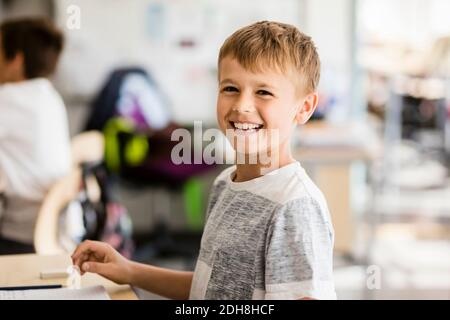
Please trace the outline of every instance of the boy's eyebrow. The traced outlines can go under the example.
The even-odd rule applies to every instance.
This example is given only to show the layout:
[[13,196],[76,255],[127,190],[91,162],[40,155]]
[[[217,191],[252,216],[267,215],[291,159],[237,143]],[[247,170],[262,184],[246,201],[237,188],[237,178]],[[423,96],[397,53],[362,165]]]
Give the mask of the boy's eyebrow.
[[228,78],[226,79],[225,79],[221,81],[220,80],[220,85],[224,84],[225,83],[234,83],[234,81]]
[[269,84],[265,83],[258,83],[257,86],[259,87],[263,87],[272,89],[276,89],[277,88]]
[[[264,83],[260,82],[262,83],[257,83],[257,87],[263,87],[272,89],[276,89],[277,88],[273,86],[266,83]],[[236,83],[231,79],[227,78],[225,79],[221,81],[220,80],[220,85],[222,85],[226,83],[230,83],[232,84]]]

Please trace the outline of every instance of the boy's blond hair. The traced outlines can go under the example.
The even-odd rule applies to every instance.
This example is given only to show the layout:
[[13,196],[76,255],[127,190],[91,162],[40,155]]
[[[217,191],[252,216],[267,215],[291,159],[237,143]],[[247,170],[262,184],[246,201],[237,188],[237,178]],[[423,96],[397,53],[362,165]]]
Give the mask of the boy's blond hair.
[[314,92],[317,88],[320,76],[320,60],[314,44],[311,38],[298,30],[297,28],[291,25],[282,23],[267,21],[261,21],[239,29],[229,37],[225,41],[220,50],[218,62],[220,67],[220,63],[225,57],[229,56],[236,59],[244,68],[253,72],[259,72],[268,66],[280,72],[292,74],[303,93],[307,93]]

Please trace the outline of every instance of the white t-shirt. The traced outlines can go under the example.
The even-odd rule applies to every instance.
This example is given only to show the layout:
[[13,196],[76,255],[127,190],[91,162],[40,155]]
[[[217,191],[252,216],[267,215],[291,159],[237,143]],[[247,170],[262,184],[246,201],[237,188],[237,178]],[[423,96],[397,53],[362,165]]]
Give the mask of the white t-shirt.
[[334,233],[326,202],[322,194],[297,161],[267,174],[249,181],[236,183],[231,180],[236,167],[229,167],[217,178],[211,190],[207,221],[202,238],[200,252],[193,278],[190,295],[190,299],[228,299],[232,300],[265,299],[299,299],[305,297],[320,299],[336,299],[333,277],[333,253]]
[[33,240],[33,233],[36,216],[46,193],[52,184],[69,172],[71,165],[70,140],[65,106],[60,96],[46,78],[39,78],[22,82],[0,85],[0,171],[5,181],[4,193],[7,199],[7,206],[0,219],[0,235],[9,239],[31,244]]

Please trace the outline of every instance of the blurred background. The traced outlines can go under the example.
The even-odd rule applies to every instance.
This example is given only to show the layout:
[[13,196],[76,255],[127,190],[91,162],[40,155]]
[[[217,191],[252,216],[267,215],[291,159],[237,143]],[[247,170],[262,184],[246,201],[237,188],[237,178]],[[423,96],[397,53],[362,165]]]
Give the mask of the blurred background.
[[[216,127],[215,109],[218,51],[225,38],[238,28],[259,20],[274,20],[295,25],[314,39],[322,62],[319,107],[308,124],[298,129],[293,148],[296,157],[325,194],[328,201],[335,229],[335,279],[338,299],[450,299],[450,182],[448,173],[450,160],[450,1],[446,0],[164,0],[57,0],[1,0],[0,5],[0,21],[8,18],[35,15],[47,16],[65,32],[66,44],[57,73],[52,80],[66,103],[72,138],[88,129],[101,130],[105,143],[104,163],[114,179],[114,194],[131,219],[134,248],[132,255],[134,260],[180,269],[193,270],[198,250],[209,188],[214,178],[226,166],[204,164],[180,169],[168,168],[161,162],[139,167],[143,158],[154,149],[172,146],[169,140],[159,139],[153,134],[169,127],[182,127],[193,131],[194,121],[202,121],[204,129]],[[116,97],[114,119],[99,123],[98,107],[109,89],[120,83],[130,94]],[[149,114],[153,140],[148,139],[148,128],[141,129],[139,119]],[[65,230],[73,240],[77,234],[68,222],[73,214],[66,213]],[[140,101],[144,115],[136,116],[130,96]],[[146,299],[160,298],[141,291],[140,297]],[[230,152],[226,146],[221,152]]]

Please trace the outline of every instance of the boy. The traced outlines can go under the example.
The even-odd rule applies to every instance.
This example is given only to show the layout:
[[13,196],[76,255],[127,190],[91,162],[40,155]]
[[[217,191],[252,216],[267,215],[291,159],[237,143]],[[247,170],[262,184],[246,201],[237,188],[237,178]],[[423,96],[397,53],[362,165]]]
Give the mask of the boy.
[[[332,275],[333,229],[324,197],[299,164],[291,157],[290,142],[296,124],[304,124],[312,114],[318,102],[316,90],[320,72],[319,58],[312,40],[292,26],[274,22],[262,21],[238,30],[225,41],[219,53],[219,90],[217,106],[218,123],[222,131],[226,132],[238,154],[237,165],[224,170],[214,182],[207,211],[208,216],[201,242],[201,249],[194,273],[173,271],[140,264],[126,260],[105,244],[87,241],[78,247],[71,258],[84,272],[95,272],[120,283],[128,283],[170,298],[213,299],[336,299]],[[266,152],[271,163],[250,160],[254,154]]]
[[33,233],[36,217],[43,198],[52,184],[69,172],[71,165],[70,143],[65,106],[61,98],[47,78],[54,72],[63,46],[63,35],[44,19],[34,18],[4,21],[0,26],[0,173],[6,182],[2,195],[6,198],[4,211],[0,214],[0,254],[25,253],[33,252]]

